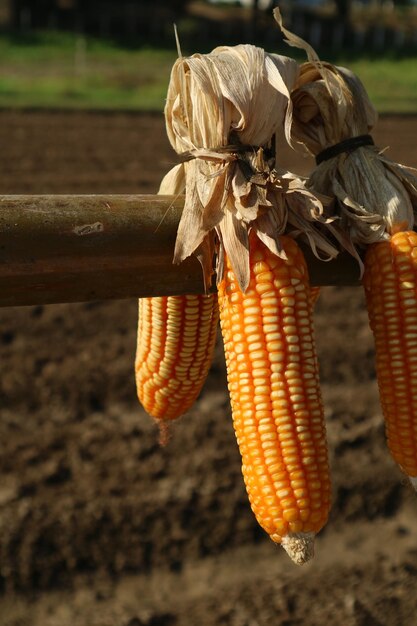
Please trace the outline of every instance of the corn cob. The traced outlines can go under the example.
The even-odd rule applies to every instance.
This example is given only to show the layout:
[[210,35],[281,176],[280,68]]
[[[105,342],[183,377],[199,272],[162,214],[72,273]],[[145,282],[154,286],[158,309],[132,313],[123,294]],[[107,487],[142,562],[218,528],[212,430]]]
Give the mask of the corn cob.
[[218,320],[218,309],[216,295],[187,295],[162,297],[144,298],[139,300],[139,318],[137,347],[135,367],[137,391],[139,400],[150,415],[159,420],[174,420],[187,411],[198,397],[211,364],[215,343]]
[[280,543],[297,563],[303,563],[313,556],[314,536],[326,523],[330,505],[330,482],[324,420],[312,323],[308,275],[304,257],[294,240],[286,236],[281,237],[282,247],[288,257],[286,261],[274,255],[252,233],[250,239],[250,283],[246,292],[242,293],[227,257],[224,277],[219,286],[220,318],[225,350],[228,380],[234,427],[242,458],[242,471],[252,509],[259,523],[275,542]]
[[377,377],[389,448],[393,457],[405,474],[409,475],[412,485],[417,489],[417,400],[413,397],[417,382],[417,233],[409,231],[395,233],[389,241],[372,244],[368,248],[365,259],[364,285],[371,327],[375,340]]

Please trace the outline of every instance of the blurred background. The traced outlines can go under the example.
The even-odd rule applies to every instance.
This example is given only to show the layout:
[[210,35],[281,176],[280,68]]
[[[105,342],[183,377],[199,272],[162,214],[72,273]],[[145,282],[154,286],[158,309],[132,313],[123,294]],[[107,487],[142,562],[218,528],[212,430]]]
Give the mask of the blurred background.
[[[54,106],[162,110],[170,67],[175,57],[174,22],[178,28],[183,53],[207,52],[218,44],[256,43],[271,51],[289,54],[272,17],[272,8],[279,3],[272,0],[217,1],[211,0],[134,1],[130,0],[0,0],[0,106]],[[417,53],[417,4],[414,0],[283,0],[279,4],[287,28],[306,39],[327,59],[347,63],[363,78],[374,102],[381,111],[412,111],[416,109],[417,74],[414,64]]]
[[[333,502],[330,520],[318,537],[314,562],[300,569],[260,529],[250,509],[241,474],[241,463],[232,426],[221,337],[210,373],[197,404],[173,428],[168,446],[160,448],[157,428],[137,402],[133,372],[137,319],[136,299],[0,309],[0,626],[415,626],[417,613],[417,499],[387,451],[375,375],[374,352],[362,290],[357,287],[324,287],[316,307],[315,319],[333,484]],[[162,176],[176,162],[165,133],[163,109],[171,68],[177,55],[172,24],[177,23],[183,53],[206,52],[220,44],[255,43],[273,52],[305,58],[284,43],[272,18],[272,2],[210,2],[196,1],[0,0],[0,194],[156,193]],[[395,161],[417,167],[417,6],[410,2],[283,0],[280,6],[287,27],[316,45],[321,57],[349,67],[361,77],[380,115],[374,141]],[[302,153],[281,145],[281,165],[307,176],[314,163]]]

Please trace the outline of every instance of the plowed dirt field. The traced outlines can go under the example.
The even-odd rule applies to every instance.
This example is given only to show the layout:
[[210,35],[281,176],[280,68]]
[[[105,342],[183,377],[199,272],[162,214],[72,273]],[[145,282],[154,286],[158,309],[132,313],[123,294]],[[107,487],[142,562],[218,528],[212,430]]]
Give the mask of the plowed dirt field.
[[[388,454],[375,379],[373,346],[361,288],[324,288],[316,309],[317,337],[326,410],[333,483],[333,506],[328,525],[318,537],[314,562],[298,569],[258,526],[247,502],[230,414],[221,341],[205,388],[194,408],[175,425],[168,447],[159,447],[157,429],[136,401],[133,372],[138,304],[132,300],[0,309],[0,626],[301,626],[415,626],[417,622],[417,498]],[[163,174],[174,161],[165,133],[162,115],[7,112],[0,112],[0,193],[154,193]],[[375,133],[376,142],[398,161],[417,167],[417,118],[382,117]],[[312,162],[284,149],[281,162],[299,173],[307,173]]]

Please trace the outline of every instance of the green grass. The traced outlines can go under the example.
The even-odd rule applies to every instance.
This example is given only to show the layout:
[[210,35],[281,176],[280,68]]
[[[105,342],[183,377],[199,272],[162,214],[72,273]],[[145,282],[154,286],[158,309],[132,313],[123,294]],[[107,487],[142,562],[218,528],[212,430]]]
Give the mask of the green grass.
[[360,77],[365,86],[376,109],[381,112],[417,113],[417,57],[391,58],[362,58],[348,61],[339,58],[338,64],[347,66]]
[[[163,107],[171,68],[176,56],[175,50],[140,48],[125,48],[112,42],[91,38],[82,38],[63,33],[48,32],[17,38],[0,34],[0,107],[39,107],[156,110],[160,111]],[[359,75],[365,85],[376,108],[381,112],[417,112],[417,57],[395,58],[391,56],[375,58],[332,59],[339,64],[347,66]],[[291,55],[291,49],[280,52]]]
[[127,49],[108,42],[58,33],[40,33],[35,36],[21,39],[0,35],[0,107],[43,107],[162,110],[172,65],[176,57],[175,50]]

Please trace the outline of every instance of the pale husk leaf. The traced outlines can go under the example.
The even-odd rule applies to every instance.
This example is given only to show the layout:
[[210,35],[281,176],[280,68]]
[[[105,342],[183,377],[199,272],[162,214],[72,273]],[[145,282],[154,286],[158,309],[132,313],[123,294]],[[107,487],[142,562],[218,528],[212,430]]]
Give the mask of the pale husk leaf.
[[[188,160],[166,176],[177,186],[181,171],[184,177],[186,201],[178,230],[173,262],[178,263],[197,250],[204,250],[210,233],[217,232],[217,272],[219,280],[222,274],[223,250],[227,253],[241,288],[245,290],[249,280],[249,255],[248,230],[253,227],[261,238],[275,254],[282,254],[278,236],[286,230],[299,237],[308,231],[307,241],[314,239],[315,245],[327,259],[335,256],[337,251],[319,231],[315,232],[314,223],[325,225],[327,221],[322,204],[300,179],[286,172],[277,173],[274,169],[275,154],[271,153],[274,135],[283,127],[289,140],[292,115],[290,94],[298,75],[298,65],[291,59],[273,54],[251,45],[242,45],[234,47],[219,47],[207,55],[196,54],[189,58],[179,58],[173,66],[165,110],[167,133],[173,148]],[[206,252],[203,263],[209,263],[209,256]],[[206,276],[211,272],[207,266]]]
[[[339,154],[317,165],[311,174],[308,185],[311,190],[336,198],[335,208],[340,221],[334,224],[334,228],[347,234],[352,244],[359,247],[387,238],[398,229],[413,229],[417,207],[417,177],[405,168],[391,161],[378,149],[373,146],[365,146]],[[293,111],[292,136],[298,142],[302,144],[315,156],[325,149],[349,138],[369,134],[377,120],[377,115],[361,82],[350,70],[319,61],[307,43],[283,29],[290,44],[306,50],[309,61],[301,65],[299,77],[292,93]]]
[[[210,289],[212,284],[213,268],[213,261],[215,253],[215,249],[214,234],[210,231],[195,248],[193,251],[202,266],[203,273],[204,287],[207,293]],[[185,165],[181,163],[169,170],[162,180],[157,194],[178,196],[185,193],[186,182],[185,175]],[[187,228],[184,223],[184,228]]]
[[171,169],[163,178],[161,182],[159,187],[158,194],[165,195],[180,195],[185,193],[185,177],[184,164],[178,164]]

